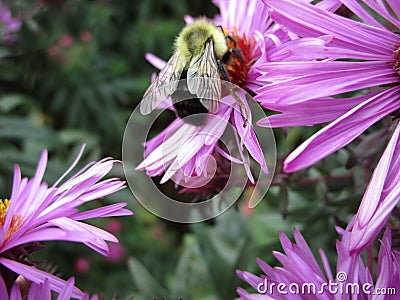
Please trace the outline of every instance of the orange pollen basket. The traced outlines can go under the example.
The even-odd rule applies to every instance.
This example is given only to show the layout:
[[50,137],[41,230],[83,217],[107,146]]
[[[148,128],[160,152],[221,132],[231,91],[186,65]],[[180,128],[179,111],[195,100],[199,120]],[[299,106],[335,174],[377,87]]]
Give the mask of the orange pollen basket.
[[235,48],[235,44],[234,41],[236,41],[236,48],[240,50],[242,57],[239,57],[234,53],[231,54],[228,61],[224,65],[227,72],[230,80],[232,83],[242,87],[246,84],[247,76],[249,70],[259,55],[258,53],[254,53],[256,48],[256,42],[254,38],[248,38],[245,34],[239,35],[235,27],[231,32],[225,30],[224,32],[226,36],[230,36],[233,40],[229,38],[225,39],[227,40],[228,48],[231,49]]

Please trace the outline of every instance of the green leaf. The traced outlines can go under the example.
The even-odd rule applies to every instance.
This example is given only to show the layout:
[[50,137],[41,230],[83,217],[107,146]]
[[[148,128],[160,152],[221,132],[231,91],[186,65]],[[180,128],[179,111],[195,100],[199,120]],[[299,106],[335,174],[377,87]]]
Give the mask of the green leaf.
[[183,244],[183,252],[179,259],[175,272],[171,289],[172,293],[177,300],[180,296],[184,299],[198,299],[214,293],[213,287],[208,273],[207,266],[204,261],[204,257],[202,255],[197,238],[191,234],[185,234]]
[[140,261],[133,257],[128,259],[128,265],[129,271],[135,283],[137,289],[148,297],[151,298],[155,297],[160,299],[165,298],[172,298],[168,291],[160,285],[146,268]]
[[209,227],[202,224],[195,224],[193,227],[200,244],[201,250],[208,268],[211,279],[214,284],[214,288],[220,299],[233,299],[236,295],[236,288],[240,281],[236,274],[236,269],[245,269],[249,260],[255,258],[251,255],[253,248],[253,244],[251,243],[250,234],[247,229],[243,216],[236,212],[231,210],[217,218],[218,221],[217,228]]
[[29,98],[23,95],[17,94],[8,94],[1,97],[0,98],[0,111],[6,113],[8,113],[17,108],[20,106],[27,105],[31,105],[31,102]]

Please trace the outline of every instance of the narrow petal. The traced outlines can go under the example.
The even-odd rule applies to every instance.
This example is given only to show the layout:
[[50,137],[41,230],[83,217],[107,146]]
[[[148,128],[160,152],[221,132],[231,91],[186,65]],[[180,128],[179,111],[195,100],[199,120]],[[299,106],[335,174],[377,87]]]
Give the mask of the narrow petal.
[[396,15],[399,20],[400,18],[400,2],[396,0],[387,0],[387,1],[389,4],[391,8]]
[[[387,176],[391,167],[396,148],[399,148],[400,143],[399,134],[400,130],[400,126],[398,126],[393,135],[387,147],[374,171],[374,172],[367,188],[357,214],[356,222],[358,223],[358,226],[362,228],[370,223],[372,216],[374,215],[377,208],[382,199],[382,194],[384,186],[386,182]],[[397,156],[400,155],[400,151],[397,151]],[[391,212],[387,212],[388,214]]]
[[285,172],[293,172],[311,165],[348,144],[373,124],[393,111],[399,108],[400,104],[397,100],[400,94],[400,90],[397,86],[372,97],[354,108],[321,130],[312,137],[307,140],[288,156],[284,164],[284,168]]
[[324,98],[314,99],[298,104],[294,104],[289,106],[277,103],[266,103],[262,105],[267,108],[276,111],[284,112],[281,114],[276,114],[268,117],[257,122],[257,125],[265,127],[279,128],[283,127],[304,126],[310,126],[330,122],[340,117],[354,107],[365,101],[377,93],[365,95],[359,97],[347,98]]
[[79,154],[78,152],[78,156],[75,159],[71,165],[64,174],[62,174],[58,180],[53,184],[53,187],[58,185],[65,177],[68,173],[72,171],[72,169],[76,166],[80,159],[82,155],[86,145],[84,143],[81,148]]
[[[9,299],[8,294],[7,288],[1,275],[0,277],[0,299],[8,300]],[[18,293],[19,291],[18,286],[14,285],[18,289]],[[14,291],[14,286],[13,289]]]
[[98,208],[79,213],[73,215],[71,218],[72,219],[77,221],[90,219],[100,217],[111,217],[120,216],[133,215],[133,212],[130,211],[122,208],[128,204],[125,202],[120,202],[122,203],[118,203]]
[[[67,282],[53,275],[37,269],[33,267],[22,264],[12,260],[0,257],[0,262],[2,265],[18,274],[20,274],[27,279],[39,284],[43,282],[47,279],[49,281],[50,289],[60,293],[62,292]],[[72,297],[80,298],[84,293],[74,286],[72,292]]]
[[69,278],[71,279],[68,279],[67,283],[63,290],[59,295],[57,298],[57,300],[69,300],[71,296],[74,287],[74,283],[75,281],[73,277]]
[[310,36],[333,35],[335,38],[332,44],[354,50],[365,52],[372,52],[386,54],[390,55],[392,47],[398,42],[397,36],[388,30],[374,27],[367,25],[330,13],[304,2],[300,3],[289,0],[285,1],[277,0],[264,0],[264,2],[274,10],[270,15],[275,21],[288,27],[289,30],[301,36]]
[[[15,300],[22,300],[22,298],[20,290],[17,284],[15,282],[12,287],[10,295],[10,299]],[[7,300],[8,298],[1,294],[1,291],[0,294],[0,299],[4,299]],[[1,286],[0,289],[2,288]]]
[[146,53],[145,57],[147,61],[155,67],[160,70],[163,69],[166,64],[166,61],[159,58],[153,54],[151,53]]
[[[302,63],[291,64],[277,63],[269,65],[264,69],[268,73],[267,78],[273,81],[274,72],[281,74],[286,70],[285,77],[291,76],[286,80],[280,80],[275,83],[266,85],[258,91],[268,93],[268,99],[273,102],[280,102],[283,104],[294,104],[317,98],[330,96],[374,86],[398,82],[399,76],[389,64],[382,62],[356,62],[352,63],[340,62],[316,62],[304,64]],[[279,64],[282,68],[276,69]],[[303,73],[299,73],[302,69]],[[298,69],[295,69],[297,65]]]

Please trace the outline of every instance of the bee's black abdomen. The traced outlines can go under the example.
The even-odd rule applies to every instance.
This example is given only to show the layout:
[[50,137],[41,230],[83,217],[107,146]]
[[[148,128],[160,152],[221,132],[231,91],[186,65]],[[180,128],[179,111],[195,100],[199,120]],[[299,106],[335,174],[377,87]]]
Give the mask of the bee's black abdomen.
[[186,77],[186,71],[184,71],[181,76],[181,79],[175,92],[171,96],[172,102],[174,107],[176,111],[177,116],[181,118],[185,122],[197,126],[201,126],[205,124],[206,118],[208,111],[201,103],[199,99],[196,95],[190,93],[187,86]]
[[[184,100],[173,104],[176,110],[176,114],[185,122],[196,126],[201,126],[205,124],[207,111],[208,112],[206,108],[200,103],[199,99],[195,98],[194,99]],[[190,117],[188,116],[194,116],[192,117],[188,118]],[[202,115],[197,115],[197,114],[201,114]]]

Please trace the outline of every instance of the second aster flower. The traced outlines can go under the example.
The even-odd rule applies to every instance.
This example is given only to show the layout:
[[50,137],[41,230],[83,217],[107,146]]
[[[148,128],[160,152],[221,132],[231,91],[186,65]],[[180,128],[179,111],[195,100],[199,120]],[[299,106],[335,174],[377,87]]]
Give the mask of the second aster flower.
[[42,249],[41,242],[59,240],[83,243],[103,255],[108,255],[109,249],[106,241],[113,242],[118,242],[115,236],[97,227],[87,224],[82,221],[98,217],[104,217],[132,215],[131,211],[124,208],[128,203],[118,203],[85,211],[79,212],[78,207],[91,201],[104,197],[120,190],[125,187],[125,183],[117,178],[103,179],[109,172],[116,161],[110,158],[89,164],[73,176],[60,185],[60,183],[76,164],[82,153],[83,149],[68,171],[50,187],[42,181],[47,162],[47,151],[43,151],[34,177],[30,179],[21,177],[21,172],[19,166],[15,166],[12,192],[9,199],[0,200],[0,272],[2,277],[6,279],[6,285],[10,287],[19,274],[31,281],[41,283],[45,278],[49,278],[50,289],[60,292],[59,280],[40,270],[34,270],[28,256],[33,252]]

